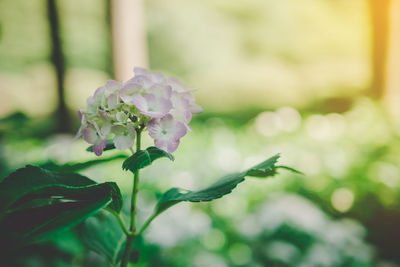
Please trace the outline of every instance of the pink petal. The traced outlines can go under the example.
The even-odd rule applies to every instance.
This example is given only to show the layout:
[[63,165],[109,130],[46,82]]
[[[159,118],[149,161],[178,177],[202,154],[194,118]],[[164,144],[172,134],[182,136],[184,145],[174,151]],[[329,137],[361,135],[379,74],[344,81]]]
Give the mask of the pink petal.
[[173,90],[174,91],[179,92],[179,93],[188,91],[188,89],[176,78],[171,77],[167,79],[167,84],[171,86]]
[[171,153],[175,151],[180,143],[180,140],[173,140],[175,141],[170,141],[172,142],[168,143],[167,148],[167,152]]
[[133,96],[126,95],[122,95],[120,96],[122,100],[122,101],[128,105],[133,105]]
[[87,126],[83,131],[83,139],[90,144],[94,144],[98,141],[99,137],[97,132],[95,128],[91,125],[87,125]]
[[136,95],[132,97],[132,102],[139,110],[140,111],[147,111],[148,109],[148,105],[146,100],[143,96],[139,95]]
[[115,93],[111,94],[107,99],[108,107],[109,109],[113,109],[116,108],[119,104],[119,98],[117,94]]
[[122,84],[120,82],[113,80],[107,80],[107,81],[104,87],[107,93],[107,95],[112,94],[121,89]]
[[121,98],[126,104],[131,105],[134,103],[132,102],[133,96],[138,95],[141,93],[141,85],[131,82],[133,83],[126,83],[120,92],[120,96]]
[[173,102],[173,107],[170,113],[174,118],[176,120],[182,122],[186,124],[189,123],[192,118],[192,115],[189,109],[189,101],[181,96],[183,95],[176,92],[173,92],[171,98],[172,104]]
[[89,96],[86,101],[87,105],[91,105],[94,104],[95,100],[93,96]]
[[79,119],[81,122],[82,124],[82,120],[84,115],[83,110],[79,109],[81,110],[78,110],[78,115]]
[[155,145],[159,148],[167,151],[171,153],[176,150],[179,144],[179,139],[184,136],[187,132],[187,128],[183,123],[175,121],[171,115],[167,114],[166,116],[160,119],[153,119],[148,123],[147,127],[150,135],[154,140]]
[[179,140],[168,140],[170,141],[164,140],[155,140],[154,143],[157,148],[161,149],[170,153],[174,152],[177,148],[180,142]]
[[159,73],[154,73],[152,74],[151,75],[151,80],[154,82],[159,84],[164,82],[165,80],[165,79],[164,75],[163,75]]
[[158,114],[162,115],[161,116],[161,117],[165,115],[171,110],[172,106],[172,104],[170,100],[163,98],[157,98],[156,108],[158,109]]
[[149,71],[143,68],[137,67],[136,66],[133,70],[135,75],[139,75],[137,76],[141,75],[145,76],[150,75]]
[[148,94],[144,97],[140,96],[136,96],[133,98],[133,102],[138,109],[139,109],[140,113],[153,118],[160,118],[167,114],[172,107],[172,104],[170,100],[162,98],[158,98],[152,94]]
[[150,137],[152,137],[154,139],[159,139],[161,135],[162,129],[159,123],[159,119],[153,119],[148,122],[147,127]]
[[81,136],[83,128],[86,127],[86,119],[84,113],[84,111],[82,110],[78,110],[78,116],[81,123],[81,125],[78,131],[74,137],[74,141],[75,140]]
[[82,126],[81,126],[76,134],[73,139],[74,140],[78,139],[82,134]]
[[203,112],[203,110],[199,105],[192,103],[194,104],[190,104],[189,108],[191,112],[197,114],[195,113],[199,113]]
[[175,139],[179,139],[186,135],[187,131],[187,129],[186,125],[180,122],[177,122],[176,124],[174,137]]
[[149,88],[148,93],[155,95],[155,96],[167,99],[171,98],[172,90],[171,86],[166,85],[166,86],[158,84],[156,84]]
[[160,140],[156,139],[158,140],[154,140],[154,143],[156,147],[165,151],[167,151],[168,148],[167,143],[165,140]]
[[107,139],[105,138],[101,139],[99,139],[98,142],[96,142],[93,146],[93,150],[96,156],[100,156],[102,153],[104,149],[105,148],[107,143]]
[[97,88],[94,94],[94,99],[96,99],[100,97],[104,94],[105,90],[105,87],[103,86],[98,88]]
[[136,84],[141,89],[146,90],[152,86],[154,84],[149,77],[141,75],[137,76],[136,76],[131,79],[127,81],[126,85],[129,84]]
[[196,89],[190,89],[190,90],[186,92],[180,93],[181,97],[187,100],[188,102],[189,109],[191,112],[192,113],[201,113],[203,110],[199,105],[195,104],[195,97],[190,93]]

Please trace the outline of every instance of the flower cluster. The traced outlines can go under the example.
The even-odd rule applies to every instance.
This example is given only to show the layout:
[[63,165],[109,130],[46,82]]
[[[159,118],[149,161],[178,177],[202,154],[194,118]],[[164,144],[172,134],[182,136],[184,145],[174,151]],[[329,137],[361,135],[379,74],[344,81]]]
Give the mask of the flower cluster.
[[86,109],[78,111],[81,122],[81,126],[76,137],[82,136],[85,141],[93,145],[93,150],[97,156],[101,155],[107,143],[107,138],[113,138],[113,142],[116,148],[120,150],[131,148],[134,144],[136,134],[140,131],[147,128],[150,137],[154,139],[155,146],[171,153],[176,150],[182,137],[190,130],[188,124],[192,118],[192,114],[202,112],[201,107],[196,104],[192,93],[193,89],[188,89],[174,77],[166,78],[161,74],[153,73],[141,68],[134,68],[134,77],[126,82],[120,82],[109,79],[106,84],[95,91],[94,95],[88,98]]

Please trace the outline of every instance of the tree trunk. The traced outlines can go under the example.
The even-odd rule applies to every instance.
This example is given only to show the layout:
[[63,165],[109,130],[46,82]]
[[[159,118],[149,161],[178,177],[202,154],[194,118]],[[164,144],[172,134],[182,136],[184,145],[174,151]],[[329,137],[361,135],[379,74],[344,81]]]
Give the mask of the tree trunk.
[[50,28],[51,50],[51,61],[55,68],[57,81],[58,103],[56,112],[57,126],[57,131],[62,132],[68,132],[70,124],[67,107],[66,106],[65,97],[64,82],[65,64],[61,41],[59,31],[59,19],[57,11],[56,0],[47,0],[48,19]]
[[111,20],[112,38],[113,62],[115,77],[118,80],[125,80],[125,81],[133,76],[132,68],[136,66],[147,67],[148,61],[146,35],[144,24],[143,0],[111,0]]
[[388,50],[387,75],[387,84],[384,99],[387,108],[392,117],[397,123],[400,126],[400,61],[400,0],[395,0],[397,1],[392,1],[391,10],[389,18],[390,29]]
[[372,77],[371,86],[369,91],[369,95],[374,98],[380,99],[384,96],[387,84],[387,61],[388,55],[389,33],[389,22],[390,6],[391,0],[369,0],[370,14],[371,18],[372,34],[371,38],[372,40]]

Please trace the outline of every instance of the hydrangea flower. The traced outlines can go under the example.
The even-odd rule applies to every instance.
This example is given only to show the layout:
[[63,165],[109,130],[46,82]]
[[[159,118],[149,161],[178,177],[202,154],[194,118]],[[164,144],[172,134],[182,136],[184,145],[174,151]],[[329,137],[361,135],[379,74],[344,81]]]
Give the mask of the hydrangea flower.
[[151,94],[146,94],[144,97],[140,95],[138,95],[133,98],[133,102],[138,109],[141,114],[146,115],[152,118],[161,118],[167,114],[171,109],[172,108],[172,104],[170,100],[165,98],[157,97],[155,95]]
[[101,155],[106,145],[108,140],[112,140],[117,149],[122,150],[131,148],[134,144],[136,135],[144,130],[148,130],[150,137],[154,139],[155,146],[170,153],[174,152],[177,148],[181,139],[190,129],[188,125],[192,118],[192,114],[202,112],[201,107],[196,104],[194,96],[192,95],[193,89],[188,89],[176,78],[167,78],[158,73],[151,73],[147,70],[142,68],[134,68],[134,77],[125,82],[120,82],[109,79],[104,86],[98,88],[93,95],[87,99],[87,105],[85,110],[79,110],[78,114],[81,122],[81,126],[75,138],[82,135],[84,140],[93,145],[93,149],[97,157]]
[[107,138],[101,134],[96,123],[94,121],[92,125],[92,123],[87,124],[87,125],[83,131],[83,139],[88,143],[93,145],[93,150],[96,155],[99,156],[101,155],[107,143]]
[[171,152],[175,151],[180,143],[180,139],[187,133],[187,129],[185,125],[180,122],[175,120],[171,114],[168,114],[160,119],[154,119],[150,120],[147,126],[149,134],[154,140],[157,147],[166,151]]

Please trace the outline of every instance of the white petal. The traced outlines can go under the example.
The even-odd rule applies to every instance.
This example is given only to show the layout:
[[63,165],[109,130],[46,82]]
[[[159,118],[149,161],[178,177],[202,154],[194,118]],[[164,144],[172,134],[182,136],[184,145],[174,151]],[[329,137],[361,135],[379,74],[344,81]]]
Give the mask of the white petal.
[[101,133],[104,135],[106,135],[110,133],[111,127],[112,125],[110,121],[105,121],[107,122],[104,122],[102,127],[101,128]]
[[128,115],[124,112],[120,111],[122,112],[117,112],[116,117],[116,119],[120,122],[125,123],[127,121],[128,117]]
[[113,80],[108,80],[106,83],[105,87],[104,85],[105,91],[105,96],[107,97],[112,94],[116,93],[121,89],[122,85],[120,82]]
[[126,126],[128,127],[122,126],[113,126],[113,132],[116,133],[116,134],[113,140],[116,148],[120,150],[124,150],[129,148],[133,146],[136,135],[136,133],[135,129],[131,126]]
[[114,109],[114,108],[118,107],[119,103],[119,99],[118,94],[114,93],[110,95],[107,100],[108,104],[108,108],[110,109]]
[[135,75],[141,75],[146,76],[150,74],[149,71],[144,68],[136,67],[133,70]]
[[122,135],[116,135],[113,140],[114,142],[115,147],[120,150],[124,150],[130,148],[134,145],[134,137],[130,136]]

